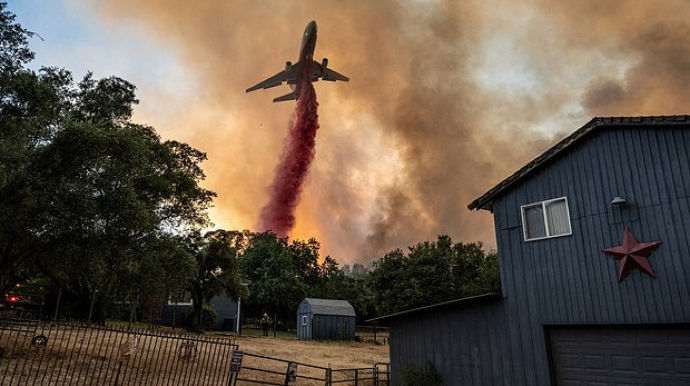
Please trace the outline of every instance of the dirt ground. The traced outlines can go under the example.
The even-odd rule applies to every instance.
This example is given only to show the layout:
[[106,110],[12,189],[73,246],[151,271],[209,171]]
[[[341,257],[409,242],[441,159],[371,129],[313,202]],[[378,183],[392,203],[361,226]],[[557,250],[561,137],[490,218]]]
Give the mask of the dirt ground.
[[254,337],[238,336],[236,340],[240,350],[253,354],[266,356],[323,367],[342,368],[350,368],[371,367],[378,363],[389,363],[389,346],[377,345],[367,343],[345,342],[327,342],[303,341],[292,338]]
[[[188,335],[170,335],[163,331],[154,333],[143,330],[89,328],[81,325],[45,325],[30,331],[23,328],[0,328],[0,385],[29,384],[36,386],[60,384],[97,385],[163,385],[189,384],[206,385],[227,385],[229,376],[235,376],[239,381],[234,385],[241,386],[259,383],[282,385],[291,366],[296,365],[297,385],[323,385],[329,367],[332,372],[331,379],[345,385],[356,384],[364,386],[373,385],[374,368],[378,363],[384,372],[389,359],[389,347],[375,343],[299,341],[294,337],[233,336],[208,334],[204,336]],[[235,349],[244,353],[240,371],[233,374],[229,360]],[[40,333],[45,339],[44,344],[34,344],[32,338]]]

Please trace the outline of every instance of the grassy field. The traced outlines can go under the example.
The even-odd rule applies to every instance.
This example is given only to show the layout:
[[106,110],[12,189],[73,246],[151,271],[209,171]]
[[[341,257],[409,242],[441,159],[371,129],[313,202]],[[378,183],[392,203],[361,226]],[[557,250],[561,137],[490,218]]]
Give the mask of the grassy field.
[[243,335],[235,338],[235,342],[241,350],[254,354],[267,356],[324,367],[343,368],[370,367],[377,363],[389,363],[389,347],[385,346],[366,343],[346,342],[339,342],[331,341],[327,342],[307,341],[297,340],[293,333],[291,337],[280,336],[276,338],[257,335],[251,335],[243,333]]

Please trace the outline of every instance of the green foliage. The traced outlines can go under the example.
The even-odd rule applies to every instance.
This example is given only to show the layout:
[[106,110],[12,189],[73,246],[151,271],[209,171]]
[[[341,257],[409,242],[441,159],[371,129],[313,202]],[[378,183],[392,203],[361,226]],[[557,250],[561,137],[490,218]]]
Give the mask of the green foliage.
[[[209,304],[204,304],[200,311],[193,308],[188,309],[184,316],[185,321],[184,323],[190,330],[195,331],[203,331],[207,326],[212,325],[215,321],[217,319],[218,315],[213,305]],[[200,313],[202,314],[200,319]]]
[[307,286],[303,279],[303,275],[308,274],[314,256],[318,257],[318,243],[313,243],[309,246],[298,241],[296,246],[292,247],[288,246],[287,238],[279,238],[270,232],[252,234],[249,246],[241,257],[241,269],[249,284],[249,294],[248,302],[254,306],[257,312],[263,310],[281,317],[291,317],[297,306],[307,293]]
[[0,2],[0,71],[5,72],[17,69],[34,58],[34,53],[28,48],[28,39],[35,34],[23,28],[19,24],[15,22],[16,16],[6,10],[7,2]]
[[320,245],[316,239],[306,241],[294,240],[289,244],[287,238],[280,239],[270,232],[252,234],[247,248],[240,258],[240,265],[244,276],[249,284],[249,296],[245,303],[249,314],[260,315],[266,312],[272,315],[277,314],[279,319],[284,318],[292,319],[299,303],[306,297],[348,300],[353,306],[361,322],[369,316],[374,316],[373,299],[365,277],[357,278],[344,276],[336,260],[327,255],[322,262],[319,253]]
[[374,297],[371,290],[368,276],[345,276],[335,259],[327,256],[319,268],[319,278],[318,285],[309,289],[308,296],[316,298],[335,299],[340,299],[347,300],[353,307],[357,316],[357,324],[364,324],[366,320],[376,316],[374,304]]
[[389,314],[404,310],[428,305],[458,298],[496,291],[500,281],[498,277],[497,256],[487,258],[480,243],[455,243],[447,236],[439,236],[436,242],[422,242],[410,247],[406,256],[401,249],[390,252],[376,262],[374,271],[370,274],[371,288],[374,294],[377,311],[381,315]]
[[427,386],[442,386],[443,382],[441,377],[436,370],[433,364],[428,362],[423,366],[408,365],[404,367],[401,373],[402,384],[399,386],[418,386],[422,385]]
[[191,330],[199,330],[204,327],[198,323],[202,308],[211,298],[224,292],[230,297],[235,299],[246,296],[246,289],[242,284],[238,263],[238,252],[245,247],[250,232],[217,230],[208,232],[202,237],[197,234],[187,238],[187,248],[194,256],[196,264],[196,274],[187,283],[186,289],[191,294],[193,306],[190,311],[190,321],[188,325]]
[[184,287],[196,269],[195,257],[185,248],[181,237],[208,224],[207,210],[215,193],[198,186],[205,176],[198,164],[206,159],[206,155],[186,144],[175,141],[162,141],[153,128],[131,122],[132,109],[136,103],[135,86],[117,77],[94,79],[90,73],[76,84],[68,70],[44,67],[37,72],[23,67],[34,57],[27,43],[32,34],[17,24],[4,3],[0,3],[0,165],[0,290],[29,279],[44,277],[63,288],[66,298],[86,299],[98,290],[98,307],[112,300],[137,299],[143,294],[161,296]]

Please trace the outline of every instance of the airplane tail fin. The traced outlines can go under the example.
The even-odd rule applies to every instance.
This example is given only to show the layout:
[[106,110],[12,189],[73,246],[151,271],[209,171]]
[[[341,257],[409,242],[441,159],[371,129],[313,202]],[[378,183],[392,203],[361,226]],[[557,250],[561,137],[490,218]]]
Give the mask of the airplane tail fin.
[[275,102],[286,101],[295,100],[297,99],[297,95],[295,91],[292,92],[287,94],[276,98],[272,101]]

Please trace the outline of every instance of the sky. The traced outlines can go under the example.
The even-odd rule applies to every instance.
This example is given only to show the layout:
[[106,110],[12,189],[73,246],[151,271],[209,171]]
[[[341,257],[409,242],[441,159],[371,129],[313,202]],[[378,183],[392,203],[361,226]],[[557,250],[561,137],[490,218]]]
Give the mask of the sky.
[[285,87],[245,94],[245,89],[285,68],[285,61],[296,61],[302,34],[309,20],[317,20],[319,33],[314,59],[329,58],[329,67],[351,78],[349,83],[316,82],[320,125],[317,135],[316,154],[296,212],[296,226],[290,235],[301,240],[314,237],[322,243],[322,256],[330,255],[342,264],[365,263],[390,251],[447,234],[457,242],[482,242],[488,250],[496,247],[492,215],[485,211],[469,211],[466,205],[595,116],[638,116],[688,114],[690,93],[690,10],[686,0],[580,0],[576,1],[440,0],[223,0],[8,0],[8,8],[23,26],[41,36],[31,40],[36,66],[57,66],[71,70],[77,80],[90,70],[97,78],[115,75],[136,84],[139,101],[133,120],[154,127],[163,138],[181,140],[207,153],[205,186],[219,194],[209,214],[216,228],[255,230],[280,156],[295,103],[273,104],[272,99],[290,91]]

